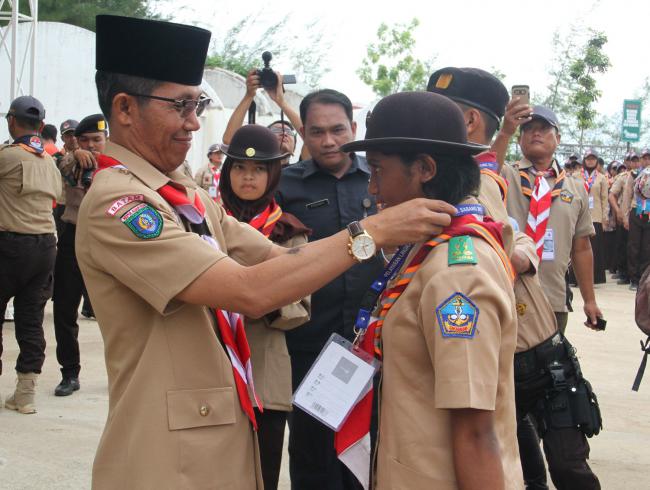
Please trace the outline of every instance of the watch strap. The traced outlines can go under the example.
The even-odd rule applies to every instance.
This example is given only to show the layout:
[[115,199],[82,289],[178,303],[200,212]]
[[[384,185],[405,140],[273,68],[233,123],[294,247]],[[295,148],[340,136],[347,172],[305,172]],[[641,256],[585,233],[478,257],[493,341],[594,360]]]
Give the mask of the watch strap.
[[349,224],[348,223],[347,229],[351,237],[354,238],[364,233],[365,231],[361,224],[357,221],[354,221]]

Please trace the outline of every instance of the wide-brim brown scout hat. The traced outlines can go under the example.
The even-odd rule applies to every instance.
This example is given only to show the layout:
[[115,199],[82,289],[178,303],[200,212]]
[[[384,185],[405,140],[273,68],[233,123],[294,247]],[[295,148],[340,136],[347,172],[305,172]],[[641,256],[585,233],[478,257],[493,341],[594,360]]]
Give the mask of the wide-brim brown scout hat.
[[277,160],[290,156],[290,152],[282,153],[280,145],[277,138],[271,130],[263,126],[255,124],[249,124],[238,129],[233,136],[229,146],[222,145],[222,150],[225,155],[236,160],[268,161]]
[[471,155],[486,151],[489,147],[468,142],[466,128],[463,114],[456,104],[447,97],[429,92],[402,92],[385,97],[375,107],[366,120],[366,139],[344,144],[340,150],[346,152],[375,150],[387,152],[416,152],[434,154]]

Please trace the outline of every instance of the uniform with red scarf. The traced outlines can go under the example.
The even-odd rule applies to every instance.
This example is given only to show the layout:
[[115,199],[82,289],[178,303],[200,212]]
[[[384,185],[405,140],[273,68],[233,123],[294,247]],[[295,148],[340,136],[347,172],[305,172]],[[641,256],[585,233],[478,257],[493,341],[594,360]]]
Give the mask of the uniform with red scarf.
[[588,196],[588,202],[595,233],[591,238],[591,244],[594,256],[594,284],[600,284],[606,282],[605,270],[606,266],[606,254],[603,231],[603,227],[607,218],[606,211],[608,208],[608,183],[607,178],[596,169],[591,172],[585,168],[578,170],[576,176],[582,181]]
[[[491,224],[490,232],[454,240],[453,236],[470,234],[463,228],[455,232],[453,228],[443,231],[444,240],[438,239],[417,268],[413,267],[420,246],[412,252],[400,274],[387,285],[381,305],[393,304],[383,318],[379,344],[383,362],[380,395],[380,413],[376,470],[376,490],[433,488],[444,490],[457,488],[451,433],[450,410],[467,408],[494,411],[495,428],[507,489],[522,489],[523,482],[517,447],[512,359],[515,349],[517,333],[512,269],[502,246],[499,226]],[[410,282],[395,301],[394,288],[410,276]],[[459,252],[468,261],[454,264]],[[476,203],[472,198],[466,204]]]
[[[594,231],[586,192],[581,182],[574,178],[568,178],[555,159],[546,175],[540,176],[546,181],[548,193],[538,199],[533,199],[533,194],[536,188],[536,175],[532,163],[524,159],[516,166],[503,165],[502,175],[508,182],[507,210],[509,215],[517,221],[520,230],[524,230],[535,241],[541,261],[539,268],[539,278],[554,312],[563,316],[567,313],[565,276],[569,263],[574,238],[594,235]],[[547,250],[546,256],[542,253],[545,245]],[[562,321],[559,322],[562,331]],[[530,227],[534,222],[535,228]]]
[[[229,216],[178,169],[166,175],[120,145],[108,143],[99,165],[111,167],[99,171],[79,210],[77,234],[77,255],[104,340],[109,392],[109,414],[93,465],[93,489],[180,488],[232,488],[251,490],[263,488],[250,399],[245,391],[248,375],[237,375],[233,349],[242,357],[243,372],[249,370],[238,315],[178,302],[173,298],[216,262],[227,256],[247,266],[264,261],[273,245],[261,233]],[[224,329],[223,318],[230,324]]]

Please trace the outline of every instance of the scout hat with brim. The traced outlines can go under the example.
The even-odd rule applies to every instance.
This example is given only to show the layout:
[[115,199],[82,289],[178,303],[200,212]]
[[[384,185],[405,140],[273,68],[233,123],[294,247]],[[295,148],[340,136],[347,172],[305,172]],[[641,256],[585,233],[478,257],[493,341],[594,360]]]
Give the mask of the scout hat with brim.
[[204,29],[193,26],[159,21],[109,15],[97,15],[96,20],[96,70],[192,86],[197,86],[201,84],[211,33]]
[[268,161],[279,160],[290,156],[290,153],[281,153],[281,148],[277,138],[271,130],[263,126],[255,124],[249,124],[238,129],[233,136],[231,142],[228,146],[222,145],[222,150],[225,155],[236,160]]
[[445,96],[429,92],[402,92],[385,97],[375,107],[366,120],[366,139],[344,144],[340,150],[346,152],[375,150],[385,152],[399,152],[458,155],[472,155],[486,151],[489,147],[468,142],[465,122],[462,112],[454,102]]

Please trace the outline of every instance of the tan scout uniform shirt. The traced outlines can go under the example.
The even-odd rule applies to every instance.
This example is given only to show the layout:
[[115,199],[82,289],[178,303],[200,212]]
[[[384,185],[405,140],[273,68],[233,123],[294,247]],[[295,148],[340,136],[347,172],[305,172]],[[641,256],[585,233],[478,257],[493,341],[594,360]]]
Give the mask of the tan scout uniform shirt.
[[[59,166],[62,175],[68,178],[64,180],[65,209],[61,219],[62,221],[76,225],[78,217],[79,207],[86,193],[85,188],[81,185],[79,176],[75,175],[77,173],[77,161],[72,151],[63,157]],[[76,181],[76,185],[71,186],[67,179]]]
[[480,189],[478,199],[479,203],[484,206],[487,215],[494,219],[495,221],[503,223],[503,228],[502,233],[504,245],[504,249],[509,257],[512,253],[513,249],[513,230],[508,218],[507,212],[501,196],[501,189],[494,179],[482,173]]
[[[565,275],[568,268],[574,238],[594,235],[595,233],[589,210],[587,194],[581,181],[574,178],[568,177],[563,180],[562,193],[553,200],[547,225],[547,232],[552,229],[554,248],[554,260],[543,260],[539,268],[539,279],[554,312],[567,312]],[[529,212],[530,200],[522,192],[519,170],[528,170],[533,166],[528,160],[522,160],[518,168],[507,165],[502,166],[502,175],[509,181],[509,189],[507,201],[508,214],[516,220],[521,231],[525,229]],[[555,178],[548,178],[548,184],[552,190],[555,184]],[[559,176],[560,168],[555,160],[553,165]]]
[[612,185],[610,189],[610,193],[616,197],[619,208],[622,206],[623,200],[623,192],[625,181],[626,183],[627,176],[629,172],[626,171],[616,176]]
[[214,177],[211,168],[215,167],[209,164],[200,168],[195,175],[194,179],[198,186],[209,192],[210,188],[214,186]]
[[[608,188],[607,178],[595,169],[594,171],[596,175],[588,196],[588,202],[592,218],[592,222],[604,224],[607,218],[606,211],[607,210]],[[577,175],[579,180],[584,183],[585,182],[584,173],[581,169]]]
[[634,195],[634,183],[639,174],[637,171],[636,175],[629,171],[623,183],[623,187],[621,199],[621,207],[624,216],[627,221],[630,210],[636,208],[636,201]]
[[[215,325],[207,308],[175,301],[174,297],[211,266],[227,255],[244,264],[254,264],[266,259],[272,244],[251,227],[227,216],[201,189],[198,193],[206,209],[207,223],[221,251],[217,251],[197,235],[184,229],[173,210],[155,190],[172,180],[186,186],[191,202],[197,189],[194,183],[177,170],[166,176],[142,159],[120,146],[108,142],[105,153],[123,164],[128,170],[112,168],[100,171],[80,207],[76,239],[78,260],[104,340],[109,394],[109,414],[93,465],[93,489],[217,489],[248,490],[261,489],[256,438],[248,419],[240,407],[231,364],[215,332]],[[162,228],[157,238],[141,239],[120,220],[132,207],[145,203],[160,212]]]
[[[472,237],[478,261],[476,265],[448,265],[448,243],[441,244],[431,251],[409,285],[387,315],[382,330],[383,358],[377,464],[377,490],[416,490],[425,489],[448,490],[458,488],[455,476],[451,432],[450,409],[470,408],[494,411],[496,432],[507,489],[523,489],[523,482],[516,432],[513,368],[513,358],[516,341],[516,322],[512,284],[499,258],[487,243]],[[456,292],[461,292],[474,302],[478,310],[477,331],[473,338],[459,338],[443,337],[436,310]],[[466,471],[471,471],[471,462],[467,462]]]
[[5,231],[24,234],[42,234],[55,233],[56,229],[52,213],[53,202],[59,199],[62,193],[61,184],[61,176],[52,157],[45,152],[40,156],[30,152],[18,145],[0,145],[0,231]]
[[[292,388],[291,365],[285,337],[285,331],[298,327],[310,319],[311,304],[310,296],[298,302],[280,308],[275,314],[271,314],[259,319],[246,318],[244,324],[251,351],[251,360],[256,392],[262,402],[264,409],[291,411],[292,407]],[[280,245],[291,248],[307,243],[307,236],[299,235]]]
[[525,273],[517,276],[514,287],[514,292],[516,301],[517,321],[517,341],[516,352],[526,351],[540,344],[556,333],[557,327],[556,317],[540,283],[537,273],[539,258],[536,252],[534,243],[531,238],[520,232],[516,232],[515,248],[523,252],[531,262],[531,269]]

